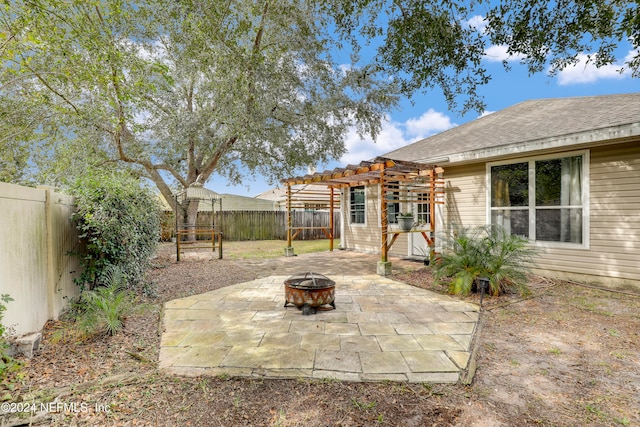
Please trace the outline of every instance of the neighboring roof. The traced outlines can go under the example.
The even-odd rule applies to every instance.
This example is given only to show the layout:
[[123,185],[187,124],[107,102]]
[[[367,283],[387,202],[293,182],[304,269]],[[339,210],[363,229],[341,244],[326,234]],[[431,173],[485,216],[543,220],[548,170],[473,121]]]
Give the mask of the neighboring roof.
[[274,210],[274,205],[273,201],[231,194],[221,194],[222,204],[222,209],[225,211],[261,211]]
[[608,141],[640,136],[640,93],[629,94],[532,100],[523,102],[456,127],[383,155],[392,159],[441,164],[448,161],[452,163],[483,159],[511,154]]
[[[258,199],[251,197],[229,194],[220,194],[210,190],[206,189],[208,193],[205,194],[212,196],[209,199],[199,198],[201,201],[198,208],[199,211],[204,212],[214,210],[219,210],[222,205],[222,211],[269,211],[274,209],[274,205],[272,201]],[[162,196],[158,195],[159,199],[163,207],[167,211],[171,209],[169,205]],[[219,202],[221,199],[221,204]]]
[[286,200],[286,187],[274,187],[259,194],[254,198],[264,200],[277,201]]
[[216,200],[219,198],[219,194],[209,189],[204,188],[203,184],[198,182],[193,182],[189,187],[184,190],[174,194],[174,197],[177,197],[180,201],[185,200],[198,200],[207,201]]

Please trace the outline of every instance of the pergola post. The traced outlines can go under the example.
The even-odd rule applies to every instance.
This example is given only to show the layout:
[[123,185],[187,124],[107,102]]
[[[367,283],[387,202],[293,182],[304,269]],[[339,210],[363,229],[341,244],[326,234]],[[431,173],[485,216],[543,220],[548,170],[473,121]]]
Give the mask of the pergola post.
[[430,237],[431,239],[429,251],[429,257],[432,258],[435,254],[435,222],[436,190],[436,172],[435,168],[431,168],[430,177],[431,181],[430,184],[429,205],[429,209],[430,215],[429,214],[430,226]]
[[179,203],[178,200],[178,194],[174,195],[176,205],[175,214],[175,227],[174,232],[176,240],[176,259],[178,263],[180,260],[180,239],[181,237],[179,233],[179,226],[178,217],[181,213],[180,211],[182,207]]
[[387,192],[385,174],[385,165],[383,163],[380,169],[380,178],[379,182],[380,194],[380,202],[381,234],[381,260],[377,266],[377,272],[379,275],[386,276],[390,275],[392,270],[392,264],[388,260],[388,252],[389,248],[388,241],[388,212],[386,192]]
[[333,252],[334,246],[334,242],[333,244],[334,236],[334,188],[329,186],[330,196],[329,219],[329,225],[330,235],[329,250]]
[[292,206],[291,185],[287,182],[287,246],[285,249],[285,256],[294,256],[294,251],[292,245],[292,217],[291,212]]

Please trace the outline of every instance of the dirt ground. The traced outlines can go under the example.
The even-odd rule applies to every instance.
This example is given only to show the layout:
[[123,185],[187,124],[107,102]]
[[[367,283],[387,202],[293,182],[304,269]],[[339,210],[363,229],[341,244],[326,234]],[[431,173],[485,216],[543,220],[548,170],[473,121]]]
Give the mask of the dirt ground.
[[[123,334],[79,342],[66,332],[68,324],[63,321],[47,323],[39,353],[25,364],[20,374],[4,380],[1,392],[3,399],[0,426],[18,425],[181,426],[492,426],[640,426],[640,295],[599,290],[580,285],[532,277],[532,295],[526,299],[515,295],[485,298],[477,344],[477,371],[472,384],[349,383],[332,380],[280,380],[219,377],[184,378],[164,375],[157,370],[160,307],[167,300],[208,291],[256,278],[240,261],[222,260],[172,262],[168,255],[159,255],[149,275],[152,293],[142,298],[149,308],[142,314],[128,319]],[[395,279],[440,292],[444,289],[433,284],[427,267],[395,275]],[[467,298],[478,303],[477,295]]]

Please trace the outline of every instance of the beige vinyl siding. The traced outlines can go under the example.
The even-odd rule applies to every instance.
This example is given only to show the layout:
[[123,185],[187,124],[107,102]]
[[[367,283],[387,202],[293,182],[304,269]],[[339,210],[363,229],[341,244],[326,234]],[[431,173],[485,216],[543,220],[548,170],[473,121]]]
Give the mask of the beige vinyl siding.
[[[640,286],[640,141],[601,147],[590,150],[589,163],[589,210],[587,219],[588,247],[571,247],[567,245],[538,243],[541,249],[534,272],[560,278],[577,280],[616,287]],[[486,163],[445,168],[445,185],[444,230],[487,224]],[[559,157],[567,153],[558,153]]]
[[[366,210],[365,214],[366,220],[365,224],[349,224],[349,212],[344,218],[346,226],[345,228],[346,248],[368,253],[381,253],[381,229],[379,188],[378,184],[365,187],[365,202]],[[389,253],[390,256],[407,256],[408,252],[408,234],[401,234],[397,239]],[[345,202],[345,206],[349,206],[347,194]],[[397,225],[390,225],[390,231],[397,227]]]
[[380,228],[378,214],[379,208],[378,185],[365,186],[365,224],[351,224],[350,219],[349,189],[345,189],[346,194],[343,206],[347,206],[345,210],[346,215],[343,219],[345,224],[345,234],[346,248],[362,252],[371,253],[380,253],[379,249],[381,245]]
[[640,216],[640,142],[631,142],[624,144],[595,148],[590,151],[590,172],[589,247],[585,249],[564,249],[557,245],[546,248],[544,253],[540,255],[537,265],[539,271],[553,276],[618,287],[631,285],[640,287]]
[[445,188],[444,223],[445,231],[450,231],[457,228],[463,228],[477,226],[481,226],[486,224],[486,168],[484,163],[482,164],[445,168],[444,172]]

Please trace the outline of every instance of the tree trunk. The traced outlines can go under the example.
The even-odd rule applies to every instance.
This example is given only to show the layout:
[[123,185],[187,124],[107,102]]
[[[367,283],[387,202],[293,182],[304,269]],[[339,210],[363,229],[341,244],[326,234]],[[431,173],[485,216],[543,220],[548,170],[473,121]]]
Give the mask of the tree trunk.
[[189,231],[191,232],[182,238],[183,241],[196,241],[196,236],[195,232],[197,229],[197,216],[199,204],[199,200],[187,200],[179,206],[180,212],[179,219],[180,217],[179,225],[178,225],[180,229]]

